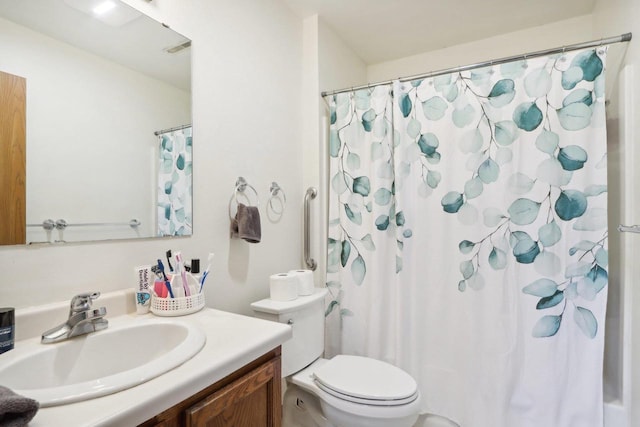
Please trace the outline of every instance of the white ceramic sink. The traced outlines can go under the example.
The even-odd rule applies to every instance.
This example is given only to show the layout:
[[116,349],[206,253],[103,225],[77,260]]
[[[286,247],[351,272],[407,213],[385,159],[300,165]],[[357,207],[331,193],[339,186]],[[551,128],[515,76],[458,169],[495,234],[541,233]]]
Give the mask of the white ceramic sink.
[[36,339],[16,343],[16,348],[0,356],[0,383],[19,394],[30,397],[38,401],[42,407],[60,405],[94,398],[117,392],[135,386],[165,373],[187,361],[201,350],[206,340],[205,334],[195,326],[180,321],[159,319],[138,319],[129,317],[126,322],[111,322],[107,329],[54,344],[42,344]]

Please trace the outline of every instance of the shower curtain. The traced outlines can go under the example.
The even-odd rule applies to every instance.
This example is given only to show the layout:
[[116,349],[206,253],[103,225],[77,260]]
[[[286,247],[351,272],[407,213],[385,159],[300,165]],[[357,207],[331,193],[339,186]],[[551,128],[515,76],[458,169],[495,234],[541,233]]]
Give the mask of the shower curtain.
[[157,236],[183,236],[192,234],[192,128],[188,127],[183,129],[164,132],[159,135],[159,147],[157,197]]
[[605,48],[601,48],[524,60],[475,70],[334,95],[329,98],[331,119],[329,149],[330,165],[329,226],[327,280],[330,296],[327,306],[327,354],[364,354],[402,367],[416,378],[423,398],[423,411],[447,417],[466,427],[601,427],[603,423],[602,371],[607,280],[607,177],[604,81]]

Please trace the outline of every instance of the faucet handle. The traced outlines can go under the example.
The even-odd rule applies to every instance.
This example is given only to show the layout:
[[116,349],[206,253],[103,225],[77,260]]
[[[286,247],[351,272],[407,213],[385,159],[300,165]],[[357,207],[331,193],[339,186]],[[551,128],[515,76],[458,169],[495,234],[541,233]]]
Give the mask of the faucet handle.
[[100,292],[92,292],[90,293],[82,293],[77,295],[72,298],[70,305],[70,315],[76,313],[89,310],[92,304],[92,301],[96,299],[100,296]]

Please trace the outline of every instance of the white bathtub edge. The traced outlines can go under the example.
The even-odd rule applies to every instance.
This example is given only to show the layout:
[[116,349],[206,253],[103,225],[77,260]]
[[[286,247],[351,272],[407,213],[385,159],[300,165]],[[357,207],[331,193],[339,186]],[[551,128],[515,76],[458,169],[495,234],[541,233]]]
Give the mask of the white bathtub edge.
[[619,400],[614,400],[616,401],[605,402],[604,407],[604,427],[630,427],[627,423],[627,415],[624,407]]

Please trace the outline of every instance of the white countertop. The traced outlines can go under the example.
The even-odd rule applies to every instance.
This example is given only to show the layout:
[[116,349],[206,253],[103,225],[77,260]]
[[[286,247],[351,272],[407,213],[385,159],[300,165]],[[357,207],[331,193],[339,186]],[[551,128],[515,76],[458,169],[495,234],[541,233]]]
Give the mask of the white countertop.
[[[287,325],[211,309],[205,308],[199,312],[186,316],[176,317],[175,319],[198,326],[206,335],[206,343],[202,350],[191,359],[169,372],[139,385],[117,393],[77,403],[40,409],[29,427],[112,426],[132,427],[143,422],[182,401],[240,368],[288,340],[292,335],[291,328]],[[147,319],[153,315],[122,314],[116,317],[109,317],[110,324],[115,325],[140,319]],[[21,344],[17,340],[16,347]]]

